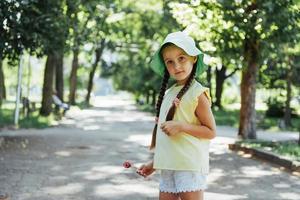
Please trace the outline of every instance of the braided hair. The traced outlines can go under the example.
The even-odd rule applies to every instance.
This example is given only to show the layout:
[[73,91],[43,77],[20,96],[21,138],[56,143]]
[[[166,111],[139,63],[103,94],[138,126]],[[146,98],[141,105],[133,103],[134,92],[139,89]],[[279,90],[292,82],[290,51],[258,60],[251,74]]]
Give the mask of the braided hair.
[[161,86],[159,96],[156,105],[156,118],[157,120],[153,130],[151,143],[150,148],[151,149],[155,147],[156,137],[157,128],[159,113],[160,115],[160,110],[164,95],[168,85],[168,81],[170,77],[170,75],[166,68],[165,69],[163,80]]
[[[156,118],[158,119],[160,112],[160,110],[164,95],[168,85],[168,82],[170,75],[166,67],[159,95],[156,106]],[[181,100],[184,94],[185,94],[192,84],[192,83],[195,78],[196,71],[197,67],[197,61],[193,66],[193,68],[189,77],[182,89],[179,92],[176,97],[177,98],[180,100]],[[156,141],[156,137],[158,122],[157,120],[153,130],[151,143],[150,148],[151,149],[153,149],[155,147]],[[174,103],[173,103],[166,117],[166,121],[170,121],[173,119],[176,109],[176,107]],[[171,44],[167,43],[168,46]],[[163,49],[165,46],[162,47],[162,48]]]
[[[180,100],[181,100],[184,94],[185,94],[192,84],[193,81],[195,77],[195,74],[197,66],[194,63],[192,71],[189,77],[184,86],[179,92],[176,97],[177,98]],[[174,103],[173,103],[166,117],[166,121],[170,121],[173,120],[174,115],[176,110],[176,107]]]

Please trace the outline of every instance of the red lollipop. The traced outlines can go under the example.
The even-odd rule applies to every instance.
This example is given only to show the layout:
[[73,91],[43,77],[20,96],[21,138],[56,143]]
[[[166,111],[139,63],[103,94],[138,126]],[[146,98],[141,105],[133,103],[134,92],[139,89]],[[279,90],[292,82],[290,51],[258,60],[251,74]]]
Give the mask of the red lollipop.
[[126,168],[130,168],[132,165],[130,161],[126,161],[123,163],[123,167]]

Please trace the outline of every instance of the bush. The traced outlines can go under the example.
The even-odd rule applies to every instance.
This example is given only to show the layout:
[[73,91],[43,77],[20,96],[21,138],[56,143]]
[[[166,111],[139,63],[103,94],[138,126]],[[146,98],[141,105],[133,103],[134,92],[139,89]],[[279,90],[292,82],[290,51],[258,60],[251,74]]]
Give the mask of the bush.
[[[282,118],[284,117],[285,107],[285,102],[280,101],[276,98],[272,97],[270,97],[267,102],[268,109],[267,109],[265,114],[266,114],[267,117],[273,117]],[[296,118],[299,116],[296,114],[296,110],[293,108],[291,108],[291,117]]]
[[278,117],[280,118],[284,116],[284,102],[282,102],[275,98],[270,97],[267,102],[267,106],[268,108],[265,113],[267,117]]

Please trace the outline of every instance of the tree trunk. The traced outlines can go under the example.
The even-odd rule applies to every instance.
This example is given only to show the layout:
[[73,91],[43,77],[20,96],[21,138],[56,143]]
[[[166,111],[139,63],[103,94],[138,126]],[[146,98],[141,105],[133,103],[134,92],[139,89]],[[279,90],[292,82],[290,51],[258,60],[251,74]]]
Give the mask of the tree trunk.
[[287,86],[286,91],[287,89],[287,95],[285,105],[285,109],[284,118],[285,126],[287,127],[291,126],[291,110],[290,106],[291,98],[291,93],[292,77],[292,69],[290,64],[288,67],[287,77],[286,82]]
[[63,102],[64,100],[64,88],[63,71],[63,51],[61,51],[57,58],[57,62],[55,66],[55,74],[56,72],[55,79],[55,86],[58,98],[59,97]]
[[93,86],[93,81],[96,69],[99,61],[104,49],[105,45],[105,40],[103,40],[105,39],[101,40],[100,48],[99,46],[96,50],[96,56],[95,61],[92,67],[92,70],[90,71],[88,84],[87,91],[86,99],[86,103],[89,104],[90,100],[90,97]]
[[152,106],[155,106],[156,104],[156,100],[157,94],[155,90],[152,90]]
[[77,48],[76,50],[73,51],[73,57],[71,73],[69,81],[70,83],[69,99],[69,103],[73,105],[77,104],[76,103],[76,96],[77,82],[77,78],[78,62],[78,56],[79,52]]
[[151,91],[147,90],[146,95],[146,104],[149,105],[150,101],[150,92]]
[[[64,101],[64,88],[63,71],[63,51],[62,51],[57,54],[57,61],[55,67],[55,87],[57,96],[63,103]],[[55,110],[58,114],[59,110],[59,106],[57,104],[55,107]]]
[[93,86],[93,81],[95,73],[98,63],[100,59],[100,49],[97,49],[96,52],[96,58],[94,63],[92,67],[92,70],[90,71],[88,85],[86,98],[86,102],[88,105],[90,101],[90,97]]
[[256,116],[255,106],[256,84],[256,76],[258,69],[258,65],[257,61],[258,57],[258,40],[253,40],[245,39],[244,59],[247,66],[242,70],[241,93],[241,103],[240,116],[239,131],[238,135],[245,139],[256,139],[256,122],[255,124]]
[[5,98],[6,100],[6,92],[5,83],[4,76],[3,67],[2,63],[3,64],[1,56],[0,57],[0,107],[1,109],[2,102]]
[[56,63],[56,58],[55,54],[51,53],[53,54],[48,54],[44,74],[43,90],[42,99],[42,105],[40,110],[40,114],[44,116],[48,116],[52,111],[52,102],[53,84],[54,70]]
[[222,109],[222,105],[221,101],[222,97],[223,87],[225,81],[227,77],[226,76],[226,68],[223,64],[222,67],[220,70],[216,69],[216,95],[215,93],[216,97],[215,106],[216,106],[220,109]]

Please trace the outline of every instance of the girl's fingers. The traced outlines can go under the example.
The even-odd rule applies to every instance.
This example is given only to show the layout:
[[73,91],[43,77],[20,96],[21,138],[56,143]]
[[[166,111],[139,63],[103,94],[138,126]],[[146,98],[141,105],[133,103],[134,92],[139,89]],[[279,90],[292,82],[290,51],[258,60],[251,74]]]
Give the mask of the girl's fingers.
[[162,130],[166,135],[170,135],[170,130],[166,128],[163,128]]
[[141,169],[145,166],[143,165],[141,166],[138,168],[137,169],[139,170],[143,170]]
[[146,177],[146,174],[141,172],[141,171],[136,170],[138,171],[135,172],[144,177]]
[[160,129],[164,129],[166,127],[165,123],[162,123],[160,127],[162,128]]
[[161,128],[163,132],[167,133],[168,131],[168,129],[164,126],[161,127]]

